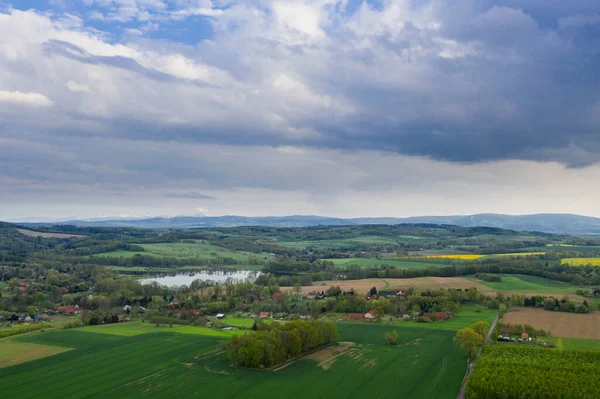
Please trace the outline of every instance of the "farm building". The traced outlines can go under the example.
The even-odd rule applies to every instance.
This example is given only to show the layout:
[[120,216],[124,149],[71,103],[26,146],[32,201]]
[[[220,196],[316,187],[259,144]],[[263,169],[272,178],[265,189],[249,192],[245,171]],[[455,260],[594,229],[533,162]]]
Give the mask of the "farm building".
[[79,314],[81,309],[78,305],[68,305],[66,306],[61,306],[57,308],[57,312],[62,314],[69,315]]
[[219,319],[222,319],[226,318],[226,314],[222,313],[220,313],[215,316]]
[[271,316],[269,312],[263,312],[265,311],[261,312],[260,311],[259,317],[262,318],[269,318]]
[[351,320],[358,321],[365,320],[365,315],[361,313],[349,313],[348,315],[348,319]]

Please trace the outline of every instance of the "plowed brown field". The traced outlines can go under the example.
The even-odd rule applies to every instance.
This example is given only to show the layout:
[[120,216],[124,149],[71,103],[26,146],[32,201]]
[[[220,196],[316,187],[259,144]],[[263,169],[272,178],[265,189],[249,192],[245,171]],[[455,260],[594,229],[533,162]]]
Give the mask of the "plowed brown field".
[[527,324],[537,329],[542,329],[551,333],[552,336],[571,338],[580,338],[600,340],[600,312],[595,312],[587,314],[582,314],[548,311],[541,309],[534,309],[524,308],[507,313],[502,319],[502,323],[519,324],[523,325]]

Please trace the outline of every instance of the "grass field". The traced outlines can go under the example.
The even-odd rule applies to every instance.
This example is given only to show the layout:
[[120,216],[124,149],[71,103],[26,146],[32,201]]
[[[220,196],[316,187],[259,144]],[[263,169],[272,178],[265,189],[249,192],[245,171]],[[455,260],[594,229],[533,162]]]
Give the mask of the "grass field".
[[398,259],[383,259],[361,258],[345,258],[341,259],[324,259],[330,261],[331,261],[338,267],[347,267],[352,265],[356,265],[362,268],[378,268],[383,265],[391,265],[399,269],[419,269],[435,267],[443,267],[448,265],[441,261],[427,260],[418,261],[420,260]]
[[138,255],[145,255],[183,259],[202,259],[209,260],[223,258],[229,258],[243,262],[254,261],[256,265],[265,263],[270,259],[270,255],[264,254],[258,254],[232,251],[226,248],[216,246],[205,242],[187,243],[180,242],[178,243],[138,244],[145,248],[144,252],[120,250],[96,254],[95,256],[104,256],[118,258],[129,258]]
[[545,337],[540,339],[540,341],[552,342],[557,349],[570,351],[572,350],[589,351],[600,352],[600,340],[584,339],[573,338],[555,337]]
[[564,258],[561,260],[561,264],[567,264],[570,266],[579,266],[577,267],[586,266],[590,266],[599,267],[600,265],[600,258]]
[[442,331],[424,328],[397,329],[399,334],[397,346],[383,346],[383,335],[393,329],[389,326],[354,323],[339,323],[341,345],[312,354],[276,371],[249,370],[233,368],[227,356],[219,349],[224,341],[221,337],[163,331],[128,336],[100,333],[91,333],[81,329],[56,331],[21,337],[18,342],[71,347],[76,349],[52,356],[5,368],[0,375],[2,397],[39,398],[92,397],[98,398],[183,397],[230,398],[296,398],[305,397],[328,398],[366,397],[389,398],[455,398],[465,371],[464,352],[452,343],[453,331]]
[[576,290],[582,288],[577,286],[541,277],[525,275],[496,274],[502,278],[502,282],[489,282],[477,279],[472,276],[471,280],[487,287],[495,291],[514,292],[518,292],[532,294],[554,294],[558,295],[571,294],[575,294]]
[[224,319],[223,318],[222,323],[227,325],[229,326],[236,327],[251,328],[253,325],[255,320],[250,318],[232,318],[228,317]]
[[394,324],[399,326],[401,328],[413,328],[411,327],[437,329],[455,331],[465,328],[479,321],[486,321],[491,325],[498,312],[492,309],[484,309],[480,312],[474,312],[475,306],[473,305],[467,305],[457,313],[454,318],[448,320],[429,323],[419,323],[411,321],[394,321]]

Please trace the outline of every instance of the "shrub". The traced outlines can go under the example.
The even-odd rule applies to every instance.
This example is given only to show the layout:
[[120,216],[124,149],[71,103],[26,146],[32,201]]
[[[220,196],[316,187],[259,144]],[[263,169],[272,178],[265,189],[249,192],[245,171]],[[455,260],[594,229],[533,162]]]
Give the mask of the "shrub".
[[388,345],[396,345],[398,337],[398,334],[396,330],[393,330],[393,331],[384,335],[385,344]]

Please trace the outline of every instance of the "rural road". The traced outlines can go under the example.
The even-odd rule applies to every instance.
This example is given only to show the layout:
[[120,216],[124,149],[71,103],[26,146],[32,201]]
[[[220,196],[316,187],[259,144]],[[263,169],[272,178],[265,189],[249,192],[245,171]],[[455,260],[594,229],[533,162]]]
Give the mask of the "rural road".
[[477,359],[483,348],[488,342],[490,337],[493,332],[498,321],[499,321],[500,315],[497,315],[490,328],[485,338],[483,343],[479,349],[476,355],[472,361],[467,367],[467,372],[463,380],[457,399],[465,399],[466,395],[466,384],[469,377],[472,372],[474,366]]

